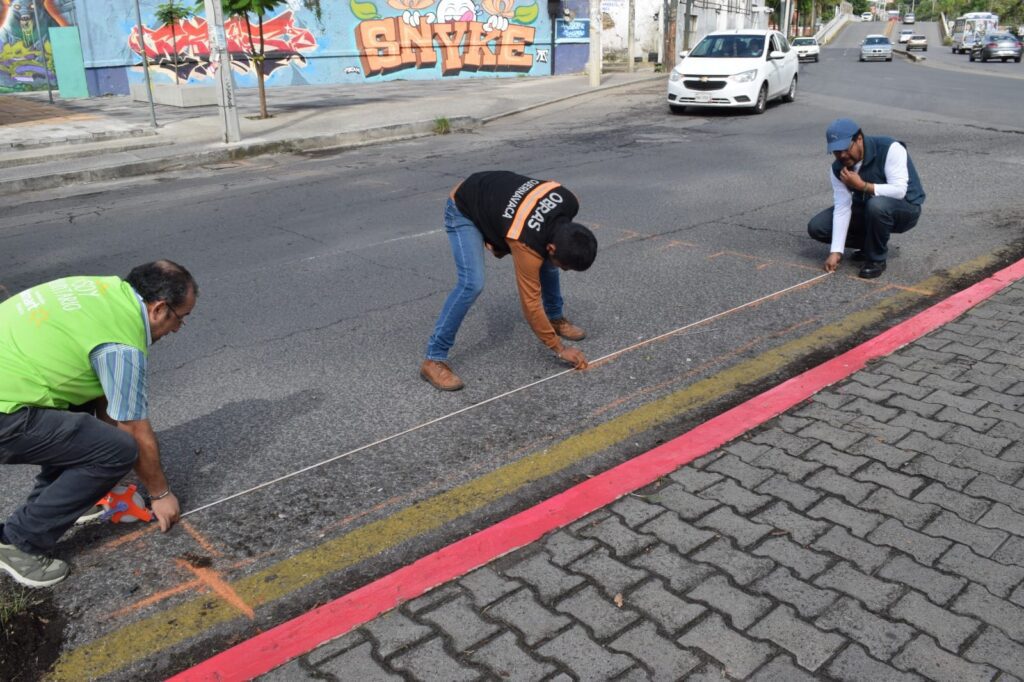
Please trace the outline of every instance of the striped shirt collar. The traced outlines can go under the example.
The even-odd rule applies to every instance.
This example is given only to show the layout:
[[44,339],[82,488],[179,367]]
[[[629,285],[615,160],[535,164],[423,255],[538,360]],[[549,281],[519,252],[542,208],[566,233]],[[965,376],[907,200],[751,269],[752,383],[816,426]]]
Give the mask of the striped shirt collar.
[[151,334],[150,323],[148,317],[148,310],[142,297],[133,289],[132,290],[140,304],[141,314],[145,326],[147,343],[147,347],[152,346],[153,342]]

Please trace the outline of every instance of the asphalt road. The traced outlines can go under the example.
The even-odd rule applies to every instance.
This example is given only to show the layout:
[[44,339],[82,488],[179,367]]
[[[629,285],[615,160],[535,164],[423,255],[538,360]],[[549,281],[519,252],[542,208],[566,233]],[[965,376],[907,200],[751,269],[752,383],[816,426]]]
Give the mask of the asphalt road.
[[[0,215],[0,283],[10,292],[65,274],[123,273],[138,262],[166,256],[189,266],[201,284],[199,304],[183,331],[159,343],[152,351],[151,406],[171,483],[187,511],[213,503],[166,537],[130,527],[90,526],[72,533],[59,549],[76,570],[51,599],[67,620],[61,663],[65,675],[107,674],[120,679],[171,673],[233,641],[329,599],[687,429],[704,418],[888,325],[1021,251],[1022,89],[994,64],[987,78],[896,58],[892,63],[857,63],[856,44],[881,25],[857,23],[822,53],[821,63],[802,65],[797,102],[772,105],[762,117],[728,112],[669,114],[661,84],[579,99],[492,123],[479,133],[439,137],[336,154],[272,157],[114,184],[54,191],[27,203],[7,200]],[[686,326],[680,333],[615,355],[584,373],[569,373],[504,396],[566,369],[535,340],[521,317],[509,261],[489,262],[488,286],[461,330],[451,363],[468,384],[463,392],[441,395],[416,373],[432,324],[455,277],[440,219],[449,188],[473,170],[497,167],[560,180],[581,198],[581,221],[594,226],[601,248],[594,268],[563,279],[568,317],[589,331],[580,347],[594,360]],[[823,128],[835,116],[853,116],[866,131],[906,140],[929,195],[921,222],[911,233],[894,237],[889,269],[879,281],[858,280],[854,264],[844,263],[839,274],[796,287],[818,276],[827,248],[806,238],[806,220],[830,202]],[[32,471],[0,468],[0,516],[9,512],[27,489]],[[334,457],[336,461],[222,503],[227,497]],[[210,572],[233,587],[252,612],[213,591]]]

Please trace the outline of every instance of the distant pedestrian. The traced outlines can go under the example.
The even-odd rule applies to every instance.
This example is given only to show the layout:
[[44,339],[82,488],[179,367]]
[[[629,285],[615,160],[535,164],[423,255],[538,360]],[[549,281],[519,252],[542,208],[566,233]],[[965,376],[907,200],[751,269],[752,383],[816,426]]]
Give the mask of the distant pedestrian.
[[439,390],[454,391],[463,388],[463,383],[447,364],[448,355],[462,321],[484,286],[485,277],[483,252],[485,248],[499,258],[511,253],[523,313],[537,337],[561,359],[579,369],[587,367],[586,357],[579,349],[561,344],[559,337],[574,341],[582,340],[586,333],[564,317],[558,270],[585,271],[594,262],[597,250],[596,238],[588,228],[572,221],[579,209],[577,197],[558,182],[539,180],[507,171],[474,172],[452,191],[445,210],[445,226],[455,262],[458,279],[455,287],[447,297],[428,344],[425,358],[420,367],[421,376]]
[[832,122],[826,132],[828,150],[836,157],[831,167],[830,178],[835,205],[814,216],[807,225],[811,238],[832,245],[824,266],[825,271],[834,272],[842,258],[844,247],[857,249],[852,256],[853,261],[864,261],[858,276],[868,279],[880,276],[885,271],[890,234],[906,232],[917,225],[925,195],[920,179],[904,143],[889,137],[866,136],[855,122],[845,117]]
[[195,304],[199,290],[191,274],[183,267],[165,259],[135,267],[124,280],[117,277],[67,277],[30,288],[0,303],[0,463],[41,466],[27,501],[0,526],[0,567],[23,585],[40,588],[61,581],[69,572],[68,564],[50,555],[59,538],[80,519],[133,468],[150,495],[152,510],[163,532],[177,523],[181,510],[163,472],[158,444],[148,417],[147,384],[147,348],[160,338],[180,330]]

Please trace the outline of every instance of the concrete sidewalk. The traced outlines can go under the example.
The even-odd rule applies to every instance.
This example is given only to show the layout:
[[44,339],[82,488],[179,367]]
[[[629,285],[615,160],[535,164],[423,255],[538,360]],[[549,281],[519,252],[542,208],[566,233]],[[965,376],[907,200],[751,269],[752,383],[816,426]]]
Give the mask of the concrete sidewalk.
[[1024,285],[1019,278],[990,299],[708,455],[574,523],[378,617],[263,676],[266,680],[705,680],[746,679],[764,681],[1024,680]]
[[454,131],[471,130],[495,119],[573,97],[666,78],[648,66],[634,73],[604,73],[600,89],[591,88],[585,74],[539,78],[456,79],[423,81],[391,81],[383,83],[325,87],[274,87],[267,90],[269,119],[258,120],[258,95],[252,88],[238,91],[242,142],[230,145],[223,143],[222,125],[217,107],[180,108],[156,106],[158,128],[152,129],[148,102],[132,102],[127,96],[61,101],[49,106],[46,93],[0,97],[0,120],[8,141],[0,144],[0,191],[7,193],[47,189],[72,183],[104,180],[156,172],[189,164],[198,165],[261,154],[362,146],[370,143],[435,134],[435,119],[446,118]]

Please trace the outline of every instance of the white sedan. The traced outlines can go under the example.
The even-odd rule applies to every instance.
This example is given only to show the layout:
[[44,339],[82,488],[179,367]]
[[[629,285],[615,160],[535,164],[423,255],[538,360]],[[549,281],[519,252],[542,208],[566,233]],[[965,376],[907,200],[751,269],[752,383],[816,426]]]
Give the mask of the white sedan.
[[748,29],[715,32],[707,35],[690,51],[681,53],[682,61],[674,68],[669,77],[667,98],[670,109],[676,113],[681,113],[688,107],[748,108],[755,114],[763,113],[769,100],[777,98],[790,102],[796,98],[799,64],[797,52],[791,49],[784,36],[777,31]]
[[898,42],[901,44],[907,42],[914,33],[913,29],[902,29],[899,33],[898,38]]
[[801,61],[806,60],[811,60],[815,62],[819,62],[820,46],[817,40],[813,37],[797,37],[792,40],[791,45],[792,49],[797,52],[798,57]]

